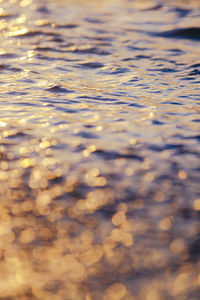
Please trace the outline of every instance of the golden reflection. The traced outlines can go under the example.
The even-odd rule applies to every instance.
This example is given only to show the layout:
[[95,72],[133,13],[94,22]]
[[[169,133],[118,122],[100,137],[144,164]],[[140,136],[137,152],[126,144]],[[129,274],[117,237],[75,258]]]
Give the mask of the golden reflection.
[[10,37],[20,36],[25,34],[29,32],[29,29],[25,27],[23,28],[18,27],[20,26],[13,26],[12,28],[12,32],[11,30],[7,35]]
[[29,6],[32,2],[32,0],[23,0],[20,2],[20,6],[24,7]]
[[120,211],[112,217],[112,223],[117,226],[118,225],[120,225],[125,222],[126,218],[125,213],[121,211]]
[[164,218],[161,220],[159,225],[160,229],[164,230],[165,231],[169,230],[172,224],[170,217],[165,217],[167,218]]
[[125,286],[119,283],[118,283],[111,285],[106,291],[105,295],[103,299],[104,300],[108,299],[113,300],[119,300],[123,298],[126,294],[127,291]]
[[16,19],[16,22],[19,24],[25,23],[26,19],[26,16],[25,15],[21,15],[20,17]]
[[182,239],[175,239],[175,241],[174,239],[170,245],[170,248],[173,253],[177,254],[183,251],[185,247],[184,242]]
[[200,199],[196,199],[195,201],[194,199],[193,206],[194,210],[199,211],[200,211]]
[[178,176],[181,180],[185,180],[186,179],[188,175],[187,174],[184,170],[180,170],[178,174]]
[[145,174],[144,179],[146,182],[152,182],[153,181],[155,177],[153,173],[151,172],[149,172]]
[[23,159],[20,163],[20,165],[24,168],[28,168],[34,165],[34,159],[25,158],[27,159]]
[[[200,209],[199,186],[199,116],[197,78],[199,67],[196,62],[199,50],[197,41],[177,39],[175,48],[174,40],[153,36],[147,33],[173,27],[174,15],[187,14],[178,18],[180,27],[193,24],[191,12],[183,8],[194,3],[176,2],[174,11],[169,4],[149,0],[123,1],[56,0],[50,1],[14,0],[0,1],[1,58],[0,145],[0,298],[18,300],[36,299],[49,300],[129,300],[198,299],[200,282],[199,241],[199,213]],[[188,84],[186,76],[192,84]]]
[[1,127],[5,127],[6,126],[6,122],[2,121],[0,121],[0,125]]

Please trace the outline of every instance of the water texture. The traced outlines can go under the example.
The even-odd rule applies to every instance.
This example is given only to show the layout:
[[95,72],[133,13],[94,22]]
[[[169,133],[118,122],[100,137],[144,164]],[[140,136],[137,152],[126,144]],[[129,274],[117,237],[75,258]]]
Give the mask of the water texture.
[[77,0],[73,1],[55,0],[0,0],[0,214],[0,299],[85,300],[181,300],[185,299],[198,300],[200,293],[200,66],[200,1],[179,1]]

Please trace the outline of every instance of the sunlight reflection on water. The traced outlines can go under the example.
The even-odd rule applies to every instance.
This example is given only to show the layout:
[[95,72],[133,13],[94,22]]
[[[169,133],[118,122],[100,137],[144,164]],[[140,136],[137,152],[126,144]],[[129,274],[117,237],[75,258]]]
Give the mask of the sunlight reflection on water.
[[185,299],[198,300],[200,289],[200,249],[199,226],[200,198],[200,145],[200,108],[199,53],[200,31],[200,9],[198,1],[133,1],[123,0],[95,1],[73,1],[1,0],[0,17],[0,79],[1,89],[0,112],[0,265],[0,299],[107,300],[138,300]]

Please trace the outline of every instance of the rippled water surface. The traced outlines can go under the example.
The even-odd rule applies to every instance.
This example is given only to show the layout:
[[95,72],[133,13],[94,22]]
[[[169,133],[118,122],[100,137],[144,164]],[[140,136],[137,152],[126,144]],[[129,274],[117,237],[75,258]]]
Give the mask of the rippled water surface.
[[77,0],[73,1],[51,0],[0,0],[0,8],[0,226],[0,298],[6,300],[14,299],[73,300],[140,300],[185,299],[198,300],[200,293],[200,62],[200,1],[179,1]]

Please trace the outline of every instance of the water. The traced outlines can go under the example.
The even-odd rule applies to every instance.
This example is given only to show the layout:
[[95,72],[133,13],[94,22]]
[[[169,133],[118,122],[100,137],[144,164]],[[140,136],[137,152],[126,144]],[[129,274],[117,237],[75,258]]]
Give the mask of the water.
[[106,300],[126,300],[199,299],[200,287],[200,230],[199,226],[200,208],[200,49],[200,1],[130,1],[126,0],[92,1],[87,0],[67,1],[1,0],[0,19],[0,79],[1,89],[0,112],[0,215],[1,299]]

